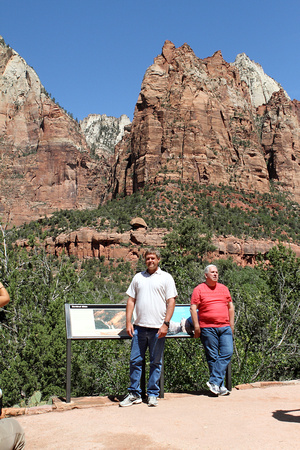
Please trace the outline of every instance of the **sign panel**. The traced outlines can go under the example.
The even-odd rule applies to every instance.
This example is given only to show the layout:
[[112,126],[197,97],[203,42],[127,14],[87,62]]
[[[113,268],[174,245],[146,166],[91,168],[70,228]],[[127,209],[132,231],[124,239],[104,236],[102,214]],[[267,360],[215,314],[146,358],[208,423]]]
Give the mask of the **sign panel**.
[[175,308],[170,324],[168,333],[166,337],[190,337],[193,333],[193,328],[192,321],[190,317],[190,304],[186,305],[181,304],[175,306]]
[[[67,339],[101,339],[124,338],[129,338],[126,331],[126,304],[109,305],[105,304],[101,305],[91,304],[65,304],[65,308],[67,335]],[[169,331],[166,337],[189,337],[190,326],[187,319],[190,315],[190,305],[176,305],[174,313],[170,323]],[[133,314],[133,319],[135,318],[135,314]]]
[[80,339],[121,338],[128,337],[126,331],[126,305],[101,305],[89,304],[85,305],[81,304],[76,305],[70,304],[66,304],[65,307],[67,330],[67,339]]

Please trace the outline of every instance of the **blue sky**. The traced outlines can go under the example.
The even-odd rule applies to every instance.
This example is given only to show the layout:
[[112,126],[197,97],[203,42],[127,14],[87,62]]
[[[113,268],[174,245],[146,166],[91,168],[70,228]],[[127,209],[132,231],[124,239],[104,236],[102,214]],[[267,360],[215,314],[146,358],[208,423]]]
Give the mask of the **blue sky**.
[[60,105],[80,120],[92,113],[118,117],[126,113],[131,121],[145,71],[161,51],[165,40],[170,40],[178,47],[186,42],[200,59],[213,55],[216,50],[221,50],[226,62],[233,62],[237,54],[244,52],[253,60],[261,65],[266,73],[279,82],[292,98],[300,99],[300,60],[299,56],[300,38],[300,0],[294,0],[238,0],[227,1],[215,0],[107,0],[2,0],[0,4],[0,34],[8,45],[18,52],[37,73],[42,83]]

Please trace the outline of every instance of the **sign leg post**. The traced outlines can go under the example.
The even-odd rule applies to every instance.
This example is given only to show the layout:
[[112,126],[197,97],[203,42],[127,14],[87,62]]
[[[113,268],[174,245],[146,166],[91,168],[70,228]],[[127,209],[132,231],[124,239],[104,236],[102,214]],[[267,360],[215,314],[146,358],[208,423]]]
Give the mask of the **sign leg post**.
[[163,354],[162,359],[161,375],[159,383],[160,385],[160,392],[159,396],[160,398],[164,398],[164,356]]
[[66,381],[66,402],[69,403],[70,403],[71,399],[71,340],[69,339],[67,339],[67,362]]
[[228,365],[226,372],[226,379],[225,377],[226,382],[226,386],[229,391],[233,390],[232,389],[232,370],[231,361]]
[[145,365],[146,367],[145,359],[145,357],[142,364],[141,387],[142,393],[142,399],[145,399],[146,397],[146,384],[145,380],[146,376],[146,370]]

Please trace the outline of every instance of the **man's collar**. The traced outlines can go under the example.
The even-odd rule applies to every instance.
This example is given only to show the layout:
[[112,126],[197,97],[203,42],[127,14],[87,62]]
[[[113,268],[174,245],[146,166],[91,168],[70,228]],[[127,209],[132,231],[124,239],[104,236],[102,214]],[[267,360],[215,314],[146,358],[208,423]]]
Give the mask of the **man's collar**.
[[161,275],[162,271],[159,266],[158,268],[154,273],[150,274],[147,270],[147,269],[142,273],[144,273],[150,276],[154,274],[156,274]]
[[208,284],[205,280],[204,284],[205,284],[210,288],[212,289],[216,287],[218,283],[217,281],[216,284],[211,284],[213,285]]

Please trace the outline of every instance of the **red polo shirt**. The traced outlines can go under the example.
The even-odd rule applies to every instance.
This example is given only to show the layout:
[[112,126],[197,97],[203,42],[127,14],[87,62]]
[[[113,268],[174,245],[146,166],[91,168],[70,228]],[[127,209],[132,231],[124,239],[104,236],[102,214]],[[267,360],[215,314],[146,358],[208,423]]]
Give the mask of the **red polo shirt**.
[[210,287],[205,283],[201,283],[193,291],[191,299],[191,304],[197,305],[199,323],[201,328],[208,327],[222,327],[230,325],[228,308],[229,304],[232,300],[229,290],[225,285],[218,283],[214,287]]

